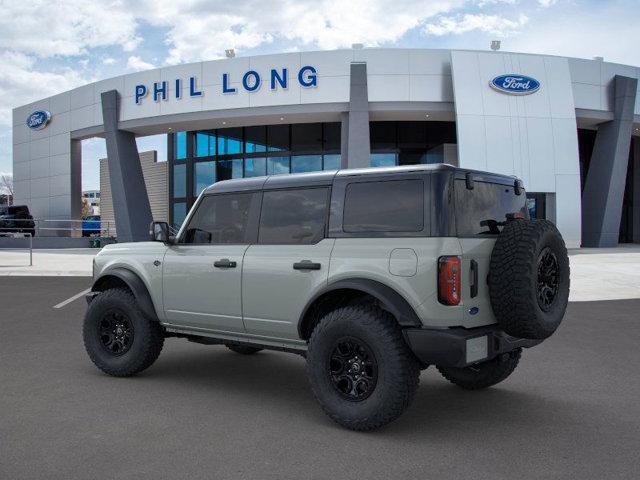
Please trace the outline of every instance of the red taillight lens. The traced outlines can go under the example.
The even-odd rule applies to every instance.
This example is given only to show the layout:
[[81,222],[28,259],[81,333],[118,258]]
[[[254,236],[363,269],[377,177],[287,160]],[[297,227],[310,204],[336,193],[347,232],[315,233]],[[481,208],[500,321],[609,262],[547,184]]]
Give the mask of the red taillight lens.
[[460,272],[461,262],[459,257],[453,256],[441,256],[438,261],[438,298],[440,302],[445,305],[458,305],[460,301]]

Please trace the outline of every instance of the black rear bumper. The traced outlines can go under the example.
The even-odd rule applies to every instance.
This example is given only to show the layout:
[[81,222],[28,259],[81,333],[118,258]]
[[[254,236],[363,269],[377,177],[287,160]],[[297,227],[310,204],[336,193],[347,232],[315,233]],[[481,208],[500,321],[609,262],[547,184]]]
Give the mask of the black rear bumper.
[[532,340],[513,337],[500,330],[496,324],[491,326],[468,329],[462,328],[435,329],[423,328],[410,328],[403,330],[405,340],[418,359],[425,365],[436,365],[450,367],[462,367],[490,360],[500,355],[514,350],[518,348],[529,348],[539,344],[543,340]]

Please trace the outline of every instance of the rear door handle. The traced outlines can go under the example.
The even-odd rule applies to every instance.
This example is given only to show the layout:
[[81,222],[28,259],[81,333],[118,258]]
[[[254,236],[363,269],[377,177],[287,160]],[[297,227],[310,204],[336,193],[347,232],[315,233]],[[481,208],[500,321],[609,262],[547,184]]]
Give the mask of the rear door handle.
[[304,260],[300,261],[293,264],[293,268],[296,270],[320,270],[321,268],[321,264],[319,263],[312,262],[309,260]]
[[478,295],[478,264],[473,258],[470,262],[470,284],[471,282],[470,289],[470,297],[473,298]]
[[219,268],[236,268],[237,265],[235,261],[231,261],[227,258],[226,258],[214,262],[214,267]]

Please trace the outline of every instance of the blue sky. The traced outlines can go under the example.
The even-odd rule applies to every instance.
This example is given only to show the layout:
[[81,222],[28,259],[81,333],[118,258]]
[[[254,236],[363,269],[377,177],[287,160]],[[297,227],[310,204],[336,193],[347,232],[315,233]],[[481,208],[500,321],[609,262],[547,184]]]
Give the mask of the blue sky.
[[[543,53],[590,58],[600,55],[609,61],[640,66],[640,11],[637,0],[602,1],[586,0],[348,0],[252,0],[231,2],[218,0],[142,0],[134,2],[114,0],[29,1],[0,0],[0,168],[0,172],[11,172],[11,109],[29,102],[97,80],[152,67],[223,58],[225,48],[235,48],[238,56],[301,50],[321,50],[349,47],[356,42],[367,46],[486,49],[492,39],[500,39],[505,51]],[[90,140],[83,145],[83,188],[94,188],[98,185],[97,159],[105,156],[103,140]],[[160,158],[166,157],[166,140],[156,137],[139,140],[140,149],[158,148]]]

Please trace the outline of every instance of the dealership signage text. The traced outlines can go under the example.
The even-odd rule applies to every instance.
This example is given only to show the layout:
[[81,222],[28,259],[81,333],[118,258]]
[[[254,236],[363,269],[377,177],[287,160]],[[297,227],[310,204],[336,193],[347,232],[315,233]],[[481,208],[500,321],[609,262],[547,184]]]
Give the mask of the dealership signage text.
[[[255,92],[263,85],[273,91],[280,89],[286,90],[290,81],[288,67],[278,69],[271,69],[267,75],[262,75],[254,70],[249,70],[243,74],[238,85],[231,85],[239,79],[232,79],[229,73],[222,73],[221,85],[217,86],[222,94],[235,94],[240,89],[250,92]],[[199,97],[203,95],[203,90],[196,76],[191,76],[186,81],[180,78],[170,81],[154,82],[151,87],[140,83],[135,88],[135,101],[139,106],[145,97],[150,96],[154,101],[167,100],[171,97],[178,99],[182,97],[183,81],[188,87],[188,97]],[[302,88],[317,87],[317,69],[312,66],[304,66],[297,71],[297,81]]]

